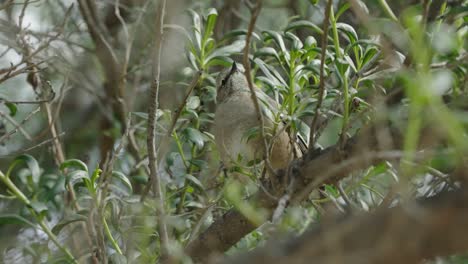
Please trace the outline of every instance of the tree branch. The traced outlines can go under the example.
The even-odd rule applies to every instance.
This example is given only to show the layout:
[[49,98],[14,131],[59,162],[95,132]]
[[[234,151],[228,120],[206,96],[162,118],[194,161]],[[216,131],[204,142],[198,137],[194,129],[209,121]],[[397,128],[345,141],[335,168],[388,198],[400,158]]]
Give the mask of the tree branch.
[[155,195],[157,213],[158,211],[156,222],[158,222],[159,235],[160,239],[162,256],[166,256],[168,248],[168,233],[165,221],[166,215],[165,216],[164,195],[161,180],[158,174],[157,160],[156,143],[155,137],[156,133],[156,114],[159,107],[159,95],[161,64],[161,55],[163,40],[163,30],[166,0],[161,0],[158,6],[156,25],[155,40],[153,54],[154,54],[153,65],[153,80],[151,86],[151,91],[148,114],[148,126],[147,145],[149,162],[150,178],[149,184],[152,184]]
[[468,192],[464,190],[447,192],[424,200],[420,202],[411,202],[395,208],[383,208],[371,213],[366,213],[352,217],[347,217],[331,222],[326,222],[296,238],[285,241],[271,243],[267,246],[234,258],[223,263],[305,263],[313,258],[314,263],[379,263],[383,264],[398,263],[418,263],[425,259],[468,251],[468,237],[460,234],[468,232],[466,225],[468,218]]

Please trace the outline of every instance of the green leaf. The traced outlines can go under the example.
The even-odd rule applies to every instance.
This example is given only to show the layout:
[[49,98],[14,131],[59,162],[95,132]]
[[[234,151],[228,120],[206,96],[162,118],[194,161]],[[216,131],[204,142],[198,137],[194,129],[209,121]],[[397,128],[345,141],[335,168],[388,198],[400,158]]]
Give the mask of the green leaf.
[[217,56],[219,57],[214,57],[210,59],[210,60],[206,65],[205,63],[206,67],[218,66],[227,67],[228,67],[232,65],[233,61],[232,59],[226,56]]
[[196,186],[202,190],[204,190],[204,186],[203,185],[200,181],[200,180],[195,177],[194,176],[190,174],[186,174],[185,177],[188,181],[192,182]]
[[201,35],[202,29],[200,16],[193,10],[189,9],[188,12],[190,13],[192,20],[193,32],[195,40],[195,41],[194,45],[198,53],[199,52],[200,52],[202,45],[202,39]]
[[286,54],[288,52],[285,45],[283,38],[278,32],[270,30],[267,30],[262,32],[265,36],[265,40],[272,39],[273,39],[276,44],[280,49],[282,52]]
[[35,228],[36,227],[33,223],[26,219],[18,215],[10,214],[0,214],[0,227],[4,225],[10,225],[14,224],[30,226]]
[[300,50],[304,46],[301,40],[295,35],[289,32],[286,32],[285,35],[286,38],[292,41],[292,50]]
[[378,55],[379,54],[379,50],[377,48],[373,47],[369,47],[365,52],[364,56],[362,58],[361,64],[362,66],[360,67],[365,67],[367,63],[368,63],[373,60],[374,56]]
[[48,209],[48,208],[45,203],[37,201],[31,201],[29,205],[36,213],[42,216],[43,216],[47,213]]
[[82,161],[77,159],[70,159],[65,161],[60,165],[60,170],[64,171],[62,170],[73,168],[80,170],[82,170],[88,172],[88,168],[86,164]]
[[8,108],[10,112],[10,116],[12,116],[12,117],[16,115],[17,111],[17,105],[13,103],[7,102],[6,101],[5,106]]
[[191,109],[193,110],[197,109],[200,105],[200,98],[197,96],[190,96],[187,101],[186,106],[187,109]]
[[97,180],[100,176],[102,172],[103,171],[99,168],[96,168],[93,172],[92,176],[91,177],[91,181],[92,183],[96,183]]
[[312,36],[308,36],[305,41],[305,45],[306,49],[313,48],[311,47],[316,47],[317,45],[317,40]]
[[[224,35],[220,42],[224,42],[235,37],[239,36],[243,36],[247,35],[248,31],[245,29],[236,29],[238,30],[233,30]],[[252,37],[257,40],[260,40],[260,37],[254,32],[252,32]]]
[[206,19],[206,23],[205,28],[203,39],[203,46],[205,46],[209,37],[213,34],[213,32],[218,14],[215,8],[210,8],[207,15]]
[[338,21],[340,16],[346,11],[350,8],[350,4],[348,3],[346,3],[342,5],[336,13],[335,17],[335,21]]
[[32,181],[36,186],[39,182],[40,174],[40,168],[35,158],[27,154],[23,154],[15,158],[8,169],[7,173],[6,174],[6,178],[9,178],[11,173],[16,166],[21,163],[26,163],[27,166],[31,173]]
[[205,169],[209,166],[208,165],[207,161],[203,160],[193,159],[189,161],[191,165],[192,164],[195,165],[197,167],[201,170],[201,169]]
[[148,183],[149,177],[146,175],[136,175],[131,178],[137,183],[140,184],[144,184]]
[[356,32],[353,27],[348,24],[344,23],[336,23],[336,26],[338,30],[344,33],[347,37],[350,43],[353,43],[357,41],[358,40],[358,36]]
[[313,23],[307,20],[298,20],[300,21],[296,21],[289,24],[285,30],[285,31],[289,31],[298,29],[303,28],[307,28],[312,30],[320,34],[323,34],[323,30],[319,27]]
[[187,127],[189,128],[184,129],[183,133],[187,139],[196,145],[199,149],[203,148],[205,139],[203,134],[200,131],[193,128]]
[[235,53],[241,52],[245,47],[245,40],[237,40],[231,44],[217,49],[207,56],[205,60],[205,64],[206,64],[213,59],[218,57],[229,56]]
[[72,223],[73,223],[81,221],[85,222],[87,221],[87,217],[83,215],[79,214],[73,214],[63,219],[53,227],[51,231],[56,235],[58,235],[63,228]]
[[339,191],[333,186],[331,185],[325,185],[325,189],[327,193],[331,194],[332,196],[336,196],[335,197],[340,195]]
[[276,50],[277,49],[275,49],[271,47],[263,47],[259,49],[254,53],[254,57],[258,57],[263,56],[261,57],[266,57],[270,56],[275,58],[277,61],[277,62],[281,63],[280,57],[279,56]]
[[113,171],[112,173],[112,177],[117,179],[129,190],[129,194],[131,194],[133,191],[132,185],[130,181],[127,176],[126,176],[121,172],[117,171]]
[[288,86],[284,79],[281,76],[273,67],[269,65],[259,58],[254,58],[254,63],[258,66],[265,76],[275,83],[275,87],[283,86],[286,87]]
[[309,3],[313,5],[316,5],[318,2],[318,0],[309,0]]
[[69,183],[72,187],[78,183],[83,183],[86,187],[87,188],[91,187],[91,181],[89,177],[88,172],[83,170],[76,170],[67,174],[67,178]]

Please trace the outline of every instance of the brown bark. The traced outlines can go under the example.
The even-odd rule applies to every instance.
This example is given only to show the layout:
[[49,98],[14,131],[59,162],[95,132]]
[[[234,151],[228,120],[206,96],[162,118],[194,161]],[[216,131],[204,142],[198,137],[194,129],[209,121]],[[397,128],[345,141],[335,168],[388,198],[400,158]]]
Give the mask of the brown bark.
[[[318,154],[311,151],[305,158],[305,160],[296,160],[289,166],[293,166],[292,172],[295,180],[295,185],[294,194],[290,201],[295,202],[299,202],[307,198],[313,186],[318,187],[327,182],[332,183],[347,176],[351,172],[366,168],[372,165],[380,162],[385,158],[389,158],[382,155],[377,155],[376,152],[382,150],[379,146],[377,138],[374,132],[376,127],[369,127],[368,129],[364,129],[358,134],[348,140],[344,148],[341,150],[339,144],[328,148]],[[232,208],[221,218],[216,221],[196,239],[189,244],[186,249],[187,254],[192,257],[194,261],[202,262],[209,258],[211,254],[215,255],[228,249],[234,245],[242,238],[257,227],[244,216]],[[267,209],[271,214],[277,206],[277,200],[271,199],[271,194],[281,197],[287,185],[281,187],[268,185],[264,186],[268,193],[261,191],[254,197],[250,200],[257,202],[258,206]],[[390,131],[390,136],[394,139],[393,142],[397,145],[402,144],[398,138],[402,138],[398,131]],[[280,183],[284,182],[285,172],[281,170],[278,174],[277,182]],[[348,160],[349,157],[353,157],[352,162],[342,162]]]
[[468,193],[464,191],[452,191],[423,201],[419,203],[414,202],[395,208],[389,209],[383,208],[375,212],[342,219],[333,223],[324,223],[296,238],[285,241],[272,243],[250,253],[235,257],[223,263],[311,263],[312,259],[314,263],[384,263],[417,263],[425,259],[464,252],[468,249],[468,240],[466,223],[468,219]]

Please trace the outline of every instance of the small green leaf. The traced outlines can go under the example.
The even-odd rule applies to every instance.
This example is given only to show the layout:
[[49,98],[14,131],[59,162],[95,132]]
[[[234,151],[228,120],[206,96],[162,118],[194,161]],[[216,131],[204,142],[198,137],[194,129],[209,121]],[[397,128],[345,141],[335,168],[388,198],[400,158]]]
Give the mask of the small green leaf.
[[307,49],[312,47],[316,47],[317,45],[317,40],[312,36],[308,36],[305,41],[305,46]]
[[309,0],[309,3],[313,5],[316,5],[318,2],[318,0]]
[[292,50],[300,50],[304,46],[301,40],[295,35],[290,32],[286,32],[285,35],[286,38],[292,41]]
[[378,53],[379,55],[379,50],[375,47],[369,47],[365,52],[364,57],[363,55],[361,63],[362,67],[365,67],[367,63],[369,63]]
[[214,50],[212,53],[207,56],[205,60],[205,64],[206,64],[213,59],[218,57],[229,56],[235,53],[238,53],[242,51],[245,47],[245,40],[237,40],[231,44]]
[[194,175],[186,174],[185,177],[188,181],[192,182],[196,186],[202,190],[204,190],[204,186],[203,185],[200,181],[200,180],[193,176]]
[[199,149],[203,148],[205,139],[204,135],[198,130],[188,127],[183,132],[183,133],[187,139],[196,145]]
[[87,221],[87,217],[83,215],[79,214],[74,214],[69,216],[68,216],[64,219],[63,219],[52,228],[52,233],[55,233],[53,234],[58,235],[63,228],[69,224],[81,221],[85,222]]
[[187,101],[186,106],[187,109],[191,109],[193,110],[197,109],[200,105],[200,98],[197,96],[190,96]]
[[9,178],[11,173],[16,166],[21,163],[26,163],[27,166],[31,173],[32,181],[36,186],[39,182],[40,174],[40,168],[35,158],[27,154],[23,154],[15,158],[8,169],[7,174],[6,172],[6,177]]
[[62,170],[73,168],[80,170],[82,170],[88,172],[88,168],[86,164],[82,161],[77,159],[70,159],[65,161],[60,165],[60,170],[64,171]]
[[203,39],[203,46],[205,46],[209,37],[213,34],[213,32],[218,14],[215,8],[210,8],[207,15],[206,19],[206,23],[205,28]]
[[[235,29],[237,30],[233,30],[225,34],[224,35],[220,42],[224,42],[235,37],[239,36],[243,36],[247,35],[248,31],[245,29]],[[254,32],[252,32],[252,37],[257,40],[260,40],[260,37]]]
[[37,201],[31,201],[29,205],[36,213],[42,216],[43,216],[47,213],[48,209],[48,208],[45,203]]
[[117,179],[121,181],[125,187],[127,187],[131,194],[133,191],[133,189],[130,181],[127,176],[126,176],[121,172],[117,171],[113,171],[112,173],[112,177]]
[[148,183],[149,177],[146,175],[136,175],[131,178],[137,183],[140,184],[144,184]]
[[333,196],[339,196],[340,194],[339,192],[334,186],[330,185],[325,185],[325,188],[326,192]]
[[336,26],[338,30],[344,33],[347,37],[350,43],[353,43],[357,41],[358,40],[358,36],[356,32],[352,26],[348,24],[344,23],[336,23]]
[[298,29],[303,28],[308,28],[320,34],[323,34],[323,30],[319,27],[313,23],[307,20],[298,20],[300,21],[296,21],[289,24],[285,30],[285,31],[289,31]]
[[77,183],[81,183],[83,184],[89,189],[90,186],[88,186],[91,182],[87,171],[81,170],[76,170],[67,174],[67,177],[68,181],[73,188]]
[[10,112],[10,116],[12,116],[12,117],[16,115],[17,111],[17,105],[13,103],[7,102],[6,101],[5,106],[8,108]]
[[98,179],[102,172],[103,171],[99,168],[96,168],[93,172],[92,176],[91,177],[91,181],[92,183],[96,183],[97,179]]
[[276,44],[284,54],[288,52],[285,45],[283,38],[278,32],[270,30],[267,30],[262,32],[265,36],[265,40],[272,39],[273,39]]
[[277,52],[274,48],[270,47],[263,47],[259,49],[254,53],[254,57],[266,57],[270,56],[275,58],[277,61],[277,62],[281,63],[280,57],[279,56]]
[[198,52],[201,50],[202,39],[201,35],[202,29],[200,15],[199,17],[198,13],[193,10],[189,9],[191,10],[188,10],[192,18],[192,23],[193,29],[192,31],[194,35],[195,41],[195,46]]
[[10,214],[0,214],[0,227],[4,225],[8,225],[15,224],[24,225],[32,227],[36,227],[33,223],[26,219],[18,215]]
[[335,17],[335,21],[338,21],[340,16],[346,11],[350,8],[350,4],[348,3],[346,3],[342,5],[336,13]]

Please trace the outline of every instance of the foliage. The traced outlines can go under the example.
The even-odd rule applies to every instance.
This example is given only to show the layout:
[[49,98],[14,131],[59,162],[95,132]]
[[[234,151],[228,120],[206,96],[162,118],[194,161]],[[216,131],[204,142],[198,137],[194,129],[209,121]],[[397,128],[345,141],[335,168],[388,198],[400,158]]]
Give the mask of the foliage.
[[[467,55],[466,1],[460,1],[460,7],[443,0],[433,15],[418,4],[356,1],[338,1],[327,16],[330,24],[328,32],[310,17],[292,16],[282,28],[266,28],[260,23],[253,35],[249,57],[256,86],[266,92],[279,106],[279,112],[271,111],[269,117],[278,122],[284,121],[290,135],[300,134],[309,143],[314,117],[319,117],[312,133],[317,140],[311,144],[311,155],[333,145],[343,146],[372,123],[383,128],[377,133],[381,144],[394,144],[387,138],[393,129],[402,133],[401,147],[395,149],[382,147],[380,163],[352,172],[336,184],[326,183],[319,195],[307,194],[307,199],[285,209],[279,220],[263,225],[270,217],[266,210],[247,200],[263,188],[256,161],[249,167],[238,166],[225,173],[219,167],[219,156],[210,129],[213,123],[216,100],[216,77],[219,71],[241,58],[246,44],[246,21],[239,20],[237,26],[219,36],[217,27],[227,19],[226,7],[212,8],[211,1],[197,1],[182,15],[190,24],[167,22],[164,34],[182,35],[185,56],[163,80],[157,119],[159,174],[164,184],[165,220],[158,214],[146,166],[147,84],[151,82],[148,36],[153,32],[152,4],[121,6],[107,3],[97,7],[108,15],[100,26],[107,28],[101,37],[112,41],[95,41],[96,32],[80,27],[81,23],[89,23],[78,8],[47,0],[37,4],[42,12],[59,12],[46,23],[57,27],[43,30],[22,25],[24,13],[31,9],[29,2],[1,8],[10,18],[18,13],[21,21],[10,20],[2,31],[2,45],[18,53],[19,64],[1,65],[0,85],[14,86],[16,81],[32,87],[25,97],[36,98],[24,103],[20,92],[0,94],[2,125],[0,141],[14,158],[3,161],[0,173],[0,232],[7,233],[8,228],[15,227],[0,242],[3,262],[8,260],[9,248],[15,248],[19,259],[33,262],[70,263],[90,260],[117,263],[148,263],[160,260],[163,250],[155,227],[164,221],[171,231],[170,254],[184,262],[190,261],[182,250],[206,228],[230,208],[235,208],[259,227],[230,249],[226,254],[234,254],[259,247],[279,232],[301,234],[312,225],[322,222],[322,213],[332,205],[338,211],[370,211],[400,203],[394,196],[424,198],[457,188],[457,179],[449,176],[462,167],[468,148],[466,141]],[[308,14],[324,13],[326,1],[301,1]],[[33,242],[20,245],[26,231],[35,231]],[[462,263],[466,256],[452,256],[443,259],[450,263]],[[226,175],[242,174],[250,176],[250,180],[240,182]],[[42,133],[26,125],[32,119],[44,128]],[[30,104],[40,106],[45,118],[37,116]],[[243,5],[236,10],[238,16],[251,14]],[[265,10],[261,17],[266,21],[277,19]],[[362,18],[355,15],[353,2],[359,4]],[[34,146],[13,151],[17,143]],[[169,56],[182,57],[167,46]],[[68,133],[66,139],[56,132],[61,128]],[[39,144],[45,134],[53,136]],[[68,148],[60,155],[60,144]],[[250,131],[246,138],[255,136],[256,131]],[[327,43],[323,52],[322,37]],[[74,103],[83,109],[72,109]],[[57,91],[46,91],[49,86]],[[16,237],[9,242],[7,236]]]

